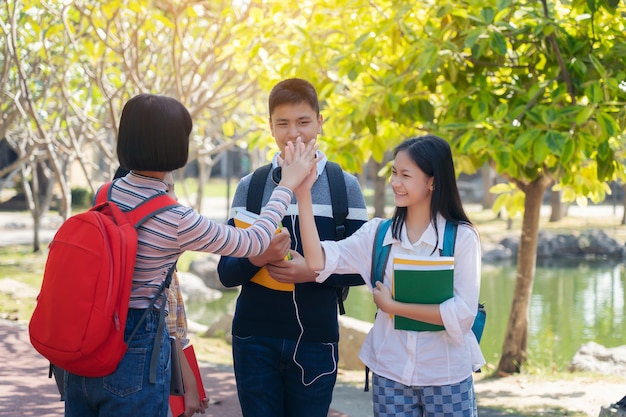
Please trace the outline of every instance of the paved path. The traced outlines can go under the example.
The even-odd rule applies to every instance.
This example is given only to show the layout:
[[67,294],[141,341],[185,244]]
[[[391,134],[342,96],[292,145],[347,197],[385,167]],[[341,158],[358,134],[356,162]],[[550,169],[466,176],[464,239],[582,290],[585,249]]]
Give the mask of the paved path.
[[[35,416],[42,417],[58,417],[63,415],[63,402],[59,402],[59,396],[54,380],[48,378],[48,362],[36,352],[30,343],[26,326],[5,320],[0,320],[0,416],[7,417]],[[237,397],[234,376],[229,366],[200,363],[203,382],[212,403],[204,417],[242,417]],[[333,393],[333,400],[328,417],[371,417],[371,393],[363,392],[362,388],[346,383],[338,382]],[[523,417],[518,414],[513,414],[486,407],[479,407],[479,417]]]
[[[0,389],[0,416],[7,417],[29,416],[56,417],[63,415],[63,402],[59,401],[59,395],[54,380],[48,378],[48,362],[36,352],[29,342],[28,334],[25,326],[6,321],[0,319]],[[201,363],[201,371],[204,384],[212,403],[204,416],[227,417],[241,417],[241,411],[237,400],[234,376],[230,367],[205,363]],[[350,416],[332,409],[328,417],[348,417]],[[365,405],[369,408],[369,393]],[[352,417],[361,416],[365,414],[356,414]],[[353,391],[360,391],[355,387]],[[358,398],[357,394],[353,399]]]

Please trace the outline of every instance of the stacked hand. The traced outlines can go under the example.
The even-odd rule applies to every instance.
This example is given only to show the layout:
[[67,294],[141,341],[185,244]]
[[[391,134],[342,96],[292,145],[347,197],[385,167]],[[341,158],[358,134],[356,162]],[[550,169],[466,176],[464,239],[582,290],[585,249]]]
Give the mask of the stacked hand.
[[295,142],[289,142],[285,148],[284,156],[284,160],[279,160],[282,168],[282,177],[278,185],[294,190],[314,171],[318,161],[317,152],[318,147],[314,138],[306,143],[302,143],[302,138],[298,137]]

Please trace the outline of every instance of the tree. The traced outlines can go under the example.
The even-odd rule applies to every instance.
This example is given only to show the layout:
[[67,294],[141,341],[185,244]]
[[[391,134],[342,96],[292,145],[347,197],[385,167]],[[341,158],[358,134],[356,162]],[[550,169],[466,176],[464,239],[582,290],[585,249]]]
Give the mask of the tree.
[[[76,122],[71,100],[68,100],[67,86],[73,83],[76,90],[71,97],[77,97],[83,90],[80,75],[71,69],[72,51],[64,35],[62,20],[58,20],[54,10],[43,7],[34,8],[33,2],[6,2],[2,7],[2,31],[5,44],[5,70],[3,80],[3,110],[7,110],[10,116],[3,125],[4,133],[12,148],[18,155],[19,167],[29,209],[34,221],[34,250],[39,251],[39,222],[49,207],[55,182],[62,178],[76,152],[80,152],[82,138],[86,130]],[[68,181],[60,181],[63,196],[69,195]],[[70,205],[63,205],[62,214],[67,217]]]
[[86,36],[75,36],[83,45],[81,49],[98,52],[99,56],[89,56],[83,65],[99,86],[107,102],[111,126],[115,126],[124,101],[129,97],[141,92],[154,92],[175,97],[187,106],[195,123],[190,152],[190,164],[196,166],[199,180],[194,207],[201,212],[202,189],[214,163],[228,149],[235,146],[244,133],[252,126],[252,116],[242,112],[260,92],[255,74],[264,68],[254,61],[258,50],[270,42],[249,28],[263,29],[263,23],[259,24],[260,8],[251,4],[235,6],[227,2],[186,1],[182,2],[159,1],[152,4],[139,5],[133,2],[117,1],[102,7],[100,2],[75,2],[79,17],[80,31]]
[[223,2],[188,1],[182,2],[158,1],[150,5],[126,1],[103,2],[86,0],[47,3],[33,0],[7,1],[1,8],[4,59],[2,108],[5,113],[1,130],[20,155],[19,162],[9,169],[22,168],[27,187],[40,185],[37,179],[54,179],[46,184],[44,192],[27,192],[28,196],[46,196],[43,200],[29,198],[29,207],[35,219],[35,234],[38,230],[38,219],[47,211],[52,195],[52,186],[58,184],[61,190],[61,215],[67,219],[71,209],[70,166],[79,166],[92,193],[101,182],[110,178],[117,165],[114,148],[117,123],[124,101],[141,91],[175,96],[188,107],[194,120],[190,162],[195,162],[200,174],[195,207],[201,211],[203,179],[207,179],[212,165],[225,149],[236,145],[246,131],[254,127],[249,112],[243,111],[259,91],[256,76],[264,66],[254,60],[261,44],[272,50],[271,41],[248,28],[253,27],[263,30],[265,23],[256,24],[268,12],[258,6],[243,3],[238,6]]
[[[624,174],[624,168],[615,151],[622,146],[626,114],[624,7],[615,1],[527,2],[466,0],[462,6],[452,1],[423,2],[418,5],[398,4],[380,1],[370,2],[347,1],[342,4],[342,17],[325,24],[302,27],[307,42],[326,52],[318,70],[325,70],[334,83],[326,98],[341,121],[349,124],[353,139],[374,156],[408,135],[431,131],[449,139],[454,150],[458,171],[472,173],[486,163],[510,182],[493,187],[496,192],[506,191],[494,203],[495,212],[506,206],[510,214],[523,213],[515,292],[499,368],[501,374],[518,372],[526,359],[528,324],[527,320],[534,275],[540,209],[545,191],[553,182],[555,190],[562,190],[565,201],[602,201],[608,189],[606,182]],[[326,5],[314,9],[309,20],[316,21],[316,16],[332,16]]]

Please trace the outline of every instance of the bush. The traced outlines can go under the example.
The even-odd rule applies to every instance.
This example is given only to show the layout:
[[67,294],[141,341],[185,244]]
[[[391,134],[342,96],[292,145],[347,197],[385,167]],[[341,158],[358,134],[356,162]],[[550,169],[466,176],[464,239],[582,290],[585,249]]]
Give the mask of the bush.
[[88,189],[80,187],[71,189],[72,207],[80,209],[81,208],[87,208],[91,206],[91,202],[93,197],[91,193]]

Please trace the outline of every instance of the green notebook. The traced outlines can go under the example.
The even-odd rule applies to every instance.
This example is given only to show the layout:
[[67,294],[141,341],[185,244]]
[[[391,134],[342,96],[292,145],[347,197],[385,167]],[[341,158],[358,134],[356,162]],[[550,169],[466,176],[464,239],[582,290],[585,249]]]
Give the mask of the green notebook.
[[[439,304],[453,296],[454,258],[450,257],[422,257],[403,255],[397,255],[394,259],[393,294],[394,300],[419,304]],[[437,331],[444,330],[444,326],[427,323],[395,315],[394,320],[394,328],[400,330],[427,331]]]

